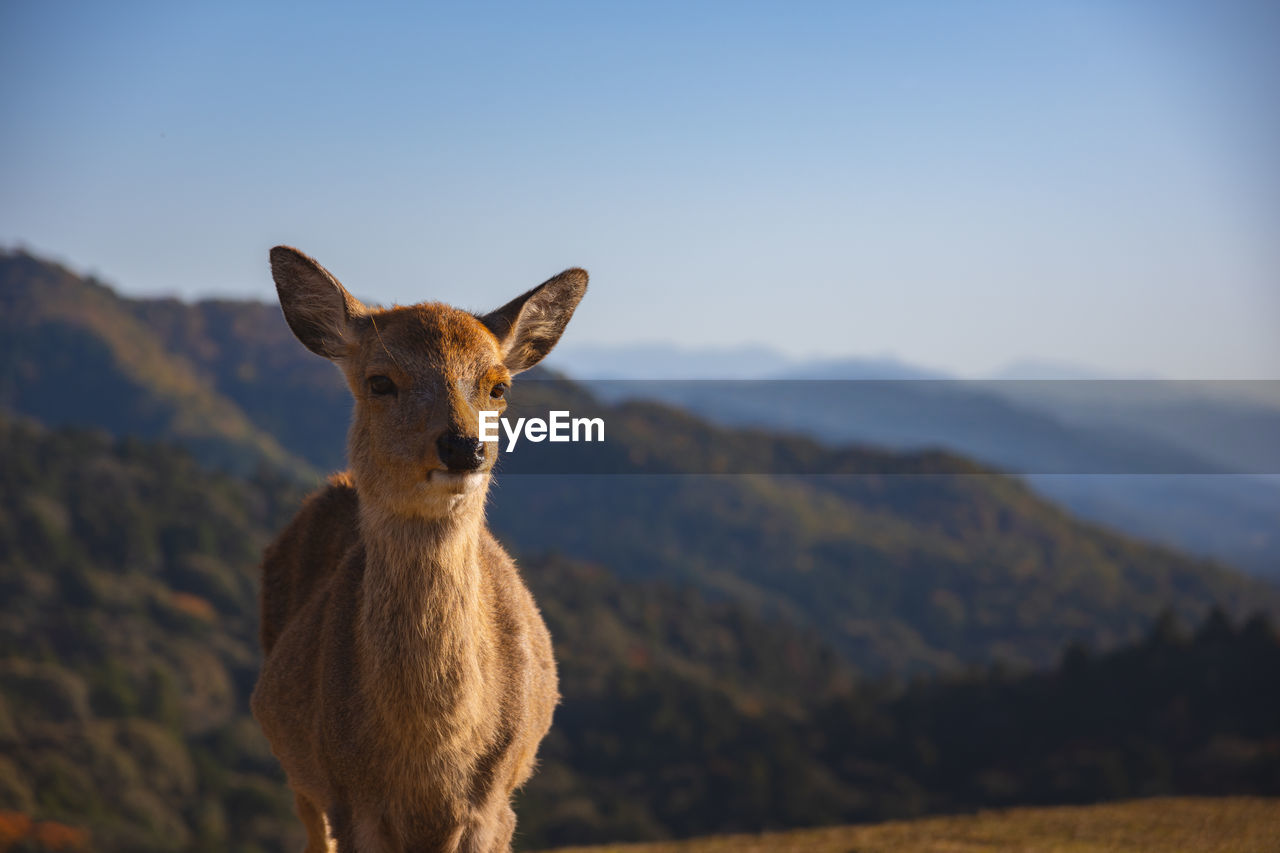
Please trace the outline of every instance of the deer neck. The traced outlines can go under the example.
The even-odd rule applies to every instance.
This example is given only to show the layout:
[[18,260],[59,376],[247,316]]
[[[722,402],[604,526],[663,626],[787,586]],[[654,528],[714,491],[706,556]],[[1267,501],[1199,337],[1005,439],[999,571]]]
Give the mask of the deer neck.
[[357,631],[362,680],[372,702],[403,722],[408,713],[433,721],[436,726],[453,716],[466,716],[468,698],[476,696],[475,683],[484,679],[483,663],[488,658],[484,615],[488,611],[479,554],[483,520],[482,503],[472,511],[455,513],[440,519],[409,518],[362,507],[360,523],[365,553],[361,609]]

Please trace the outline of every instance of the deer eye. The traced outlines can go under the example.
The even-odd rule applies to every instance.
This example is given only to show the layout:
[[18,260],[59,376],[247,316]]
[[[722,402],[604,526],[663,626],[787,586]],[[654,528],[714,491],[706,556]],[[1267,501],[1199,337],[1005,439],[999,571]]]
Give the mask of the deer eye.
[[491,389],[490,394],[491,398],[496,399],[502,399],[505,395],[509,387],[506,383],[498,383]]
[[375,375],[368,378],[368,386],[372,394],[381,396],[396,393],[397,388],[394,382],[388,377],[384,375]]

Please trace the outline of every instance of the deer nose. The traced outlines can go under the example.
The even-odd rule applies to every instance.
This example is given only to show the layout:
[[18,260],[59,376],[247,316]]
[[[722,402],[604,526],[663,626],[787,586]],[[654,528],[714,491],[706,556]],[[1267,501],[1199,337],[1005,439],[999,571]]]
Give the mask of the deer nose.
[[437,448],[440,459],[450,471],[473,471],[481,465],[485,458],[485,448],[478,438],[456,433],[445,433],[437,440]]

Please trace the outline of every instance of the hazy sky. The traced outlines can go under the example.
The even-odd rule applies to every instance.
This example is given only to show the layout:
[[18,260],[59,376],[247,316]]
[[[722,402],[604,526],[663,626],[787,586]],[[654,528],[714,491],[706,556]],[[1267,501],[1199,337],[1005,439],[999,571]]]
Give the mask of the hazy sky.
[[570,264],[589,268],[593,285],[566,340],[578,343],[668,340],[687,345],[762,342],[794,355],[886,355],[971,376],[1023,358],[1069,361],[1113,372],[1187,378],[1280,377],[1280,2],[860,2],[418,3],[397,7],[157,3],[3,2],[0,12],[0,243],[50,255],[132,293],[274,297],[265,258],[270,245],[289,242],[315,255],[358,294],[384,303],[440,299],[474,309],[490,308]]

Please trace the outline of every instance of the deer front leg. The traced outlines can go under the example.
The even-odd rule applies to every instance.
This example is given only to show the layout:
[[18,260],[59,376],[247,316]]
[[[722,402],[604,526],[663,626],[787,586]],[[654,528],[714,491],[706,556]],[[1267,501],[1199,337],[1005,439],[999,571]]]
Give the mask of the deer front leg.
[[515,814],[507,803],[501,802],[483,812],[477,813],[467,826],[457,847],[458,853],[510,853],[512,839],[516,823]]
[[496,831],[489,853],[510,853],[512,846],[512,840],[516,824],[516,815],[508,803],[503,803],[498,810],[495,823]]

